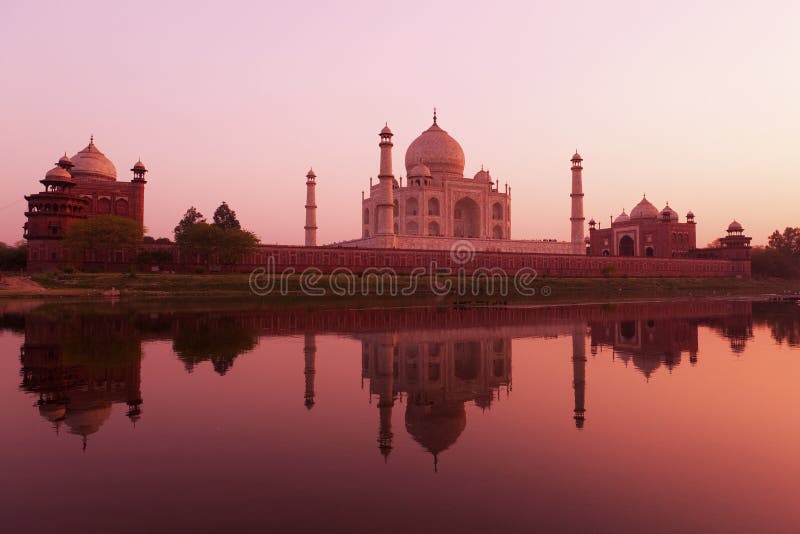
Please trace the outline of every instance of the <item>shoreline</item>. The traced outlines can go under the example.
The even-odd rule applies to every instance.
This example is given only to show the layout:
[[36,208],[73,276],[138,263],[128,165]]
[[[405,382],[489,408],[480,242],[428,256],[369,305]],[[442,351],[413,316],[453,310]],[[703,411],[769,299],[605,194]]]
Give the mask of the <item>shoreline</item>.
[[[773,294],[800,292],[800,280],[768,279],[708,278],[539,278],[531,286],[535,295],[520,294],[509,282],[506,295],[496,287],[490,287],[487,280],[477,281],[474,289],[460,294],[455,291],[445,294],[431,292],[424,279],[420,289],[408,295],[380,294],[379,288],[368,282],[344,297],[330,293],[320,296],[309,295],[301,291],[303,283],[298,275],[276,278],[275,282],[286,290],[262,296],[251,293],[248,274],[220,274],[202,275],[180,274],[130,274],[110,273],[93,274],[79,273],[72,274],[48,273],[27,275],[4,275],[0,284],[0,299],[74,300],[165,299],[201,300],[210,298],[230,300],[238,299],[271,305],[303,304],[319,306],[340,305],[369,306],[506,304],[511,305],[540,305],[597,302],[602,303],[632,300],[721,299],[744,298],[757,301]],[[326,276],[318,279],[316,287],[328,288],[337,281]],[[108,296],[110,288],[118,290],[120,295]],[[407,280],[398,279],[398,285],[401,290]],[[455,289],[457,280],[451,279]]]

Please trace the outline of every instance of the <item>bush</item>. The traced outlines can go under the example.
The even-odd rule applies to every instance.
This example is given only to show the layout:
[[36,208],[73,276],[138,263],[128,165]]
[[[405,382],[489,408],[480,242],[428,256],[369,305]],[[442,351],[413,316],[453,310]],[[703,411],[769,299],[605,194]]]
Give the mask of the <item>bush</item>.
[[26,242],[20,242],[13,246],[8,245],[4,243],[0,243],[0,271],[16,271],[25,270],[27,263],[27,255],[28,247]]

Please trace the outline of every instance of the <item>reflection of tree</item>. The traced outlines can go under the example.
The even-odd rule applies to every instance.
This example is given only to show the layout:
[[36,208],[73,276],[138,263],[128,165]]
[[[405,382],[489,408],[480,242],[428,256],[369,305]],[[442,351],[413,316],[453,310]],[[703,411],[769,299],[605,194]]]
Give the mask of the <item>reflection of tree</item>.
[[173,349],[180,360],[184,362],[186,369],[191,372],[195,366],[204,361],[210,361],[215,371],[221,375],[225,375],[232,365],[235,358],[241,354],[251,350],[257,345],[257,332],[252,328],[244,324],[234,316],[228,317],[216,316],[197,316],[187,320],[178,320],[175,328],[173,340]]
[[790,346],[800,346],[800,307],[794,304],[756,303],[753,307],[754,318],[756,322],[765,324],[770,328],[771,334],[777,343],[783,344],[784,342]]

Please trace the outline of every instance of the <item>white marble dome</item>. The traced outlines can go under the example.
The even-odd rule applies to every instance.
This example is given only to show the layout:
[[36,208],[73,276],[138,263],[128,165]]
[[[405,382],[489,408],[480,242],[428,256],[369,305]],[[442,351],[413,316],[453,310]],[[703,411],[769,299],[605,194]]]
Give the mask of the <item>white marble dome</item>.
[[465,162],[465,158],[463,150],[459,143],[435,122],[432,126],[413,141],[409,146],[406,152],[405,159],[406,174],[410,176],[412,170],[419,162],[423,162],[429,168],[433,175],[444,175],[450,177],[463,177]]

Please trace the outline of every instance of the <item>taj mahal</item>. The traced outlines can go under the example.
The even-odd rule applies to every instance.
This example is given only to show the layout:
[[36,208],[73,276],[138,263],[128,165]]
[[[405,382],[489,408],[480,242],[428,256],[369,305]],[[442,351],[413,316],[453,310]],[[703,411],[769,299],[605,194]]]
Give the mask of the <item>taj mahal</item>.
[[[471,178],[465,175],[465,156],[461,145],[438,124],[438,117],[434,109],[433,124],[418,136],[407,148],[404,160],[406,181],[396,179],[393,166],[393,133],[387,124],[380,132],[380,165],[377,183],[370,179],[369,196],[362,194],[362,225],[360,238],[336,244],[343,247],[448,250],[456,241],[467,240],[479,251],[567,254],[583,254],[585,249],[582,182],[582,160],[577,151],[573,157],[572,180],[572,239],[568,243],[549,240],[511,240],[511,188],[507,185],[501,190],[499,180],[494,180],[488,170],[482,167]],[[309,198],[307,203],[306,246],[316,245],[316,204],[313,190],[316,176],[311,171],[308,177]]]

